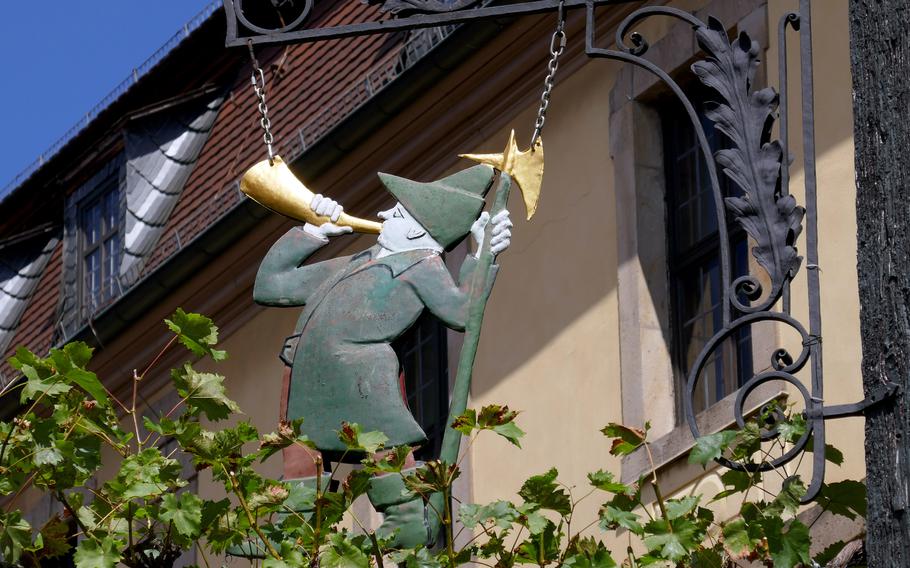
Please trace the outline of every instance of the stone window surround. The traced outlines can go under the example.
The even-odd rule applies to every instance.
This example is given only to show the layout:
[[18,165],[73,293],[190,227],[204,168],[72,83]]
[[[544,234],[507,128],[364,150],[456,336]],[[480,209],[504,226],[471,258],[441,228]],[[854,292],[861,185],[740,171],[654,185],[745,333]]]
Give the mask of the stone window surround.
[[[661,468],[676,462],[686,454],[695,442],[687,426],[679,415],[678,392],[670,349],[669,287],[666,257],[666,220],[664,164],[660,117],[655,106],[664,96],[672,96],[655,77],[631,64],[622,65],[610,95],[610,149],[613,160],[617,218],[618,274],[622,410],[622,422],[639,427],[647,420],[651,420],[651,451],[656,467]],[[768,45],[767,0],[713,0],[695,14],[704,21],[711,14],[734,31],[746,31],[766,50]],[[668,72],[685,72],[700,51],[691,27],[679,21],[662,37],[652,43],[646,57]],[[734,392],[698,415],[699,424],[706,433],[729,427],[733,422]],[[636,452],[622,459],[622,481],[634,481],[651,468],[645,452]],[[765,402],[786,395],[776,383],[766,383],[749,396],[750,408],[756,408]],[[763,330],[753,330],[753,348],[756,353],[764,353],[777,337]],[[677,478],[693,478],[702,473],[700,466],[689,475],[685,473]],[[760,66],[756,82],[764,82],[765,66]]]

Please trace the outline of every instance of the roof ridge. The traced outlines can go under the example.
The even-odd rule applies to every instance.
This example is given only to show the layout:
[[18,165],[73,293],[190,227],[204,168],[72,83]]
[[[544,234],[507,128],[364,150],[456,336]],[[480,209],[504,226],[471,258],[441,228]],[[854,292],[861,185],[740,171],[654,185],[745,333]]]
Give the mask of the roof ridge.
[[78,134],[143,76],[149,71],[213,14],[223,3],[219,0],[211,0],[201,11],[188,21],[163,44],[137,67],[84,115],[81,119],[54,142],[31,163],[24,168],[0,189],[0,202],[40,168],[43,164],[54,156],[71,140]]

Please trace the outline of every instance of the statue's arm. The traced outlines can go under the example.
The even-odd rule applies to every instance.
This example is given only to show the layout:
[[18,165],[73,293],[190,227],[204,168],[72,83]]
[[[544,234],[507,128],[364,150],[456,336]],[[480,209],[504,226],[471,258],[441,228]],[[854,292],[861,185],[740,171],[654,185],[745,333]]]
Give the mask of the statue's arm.
[[344,265],[344,258],[334,259],[304,266],[305,260],[327,243],[329,239],[321,239],[308,233],[300,226],[291,229],[273,244],[260,265],[255,281],[253,295],[257,303],[269,306],[303,306],[314,289],[333,273]]
[[[420,263],[401,277],[407,279],[430,312],[447,326],[458,331],[464,331],[473,290],[481,291],[474,283],[485,276],[477,268],[477,259],[469,254],[462,265],[457,284],[454,280],[440,257],[434,257]],[[487,291],[492,285],[499,266],[494,265],[489,268],[485,284]]]

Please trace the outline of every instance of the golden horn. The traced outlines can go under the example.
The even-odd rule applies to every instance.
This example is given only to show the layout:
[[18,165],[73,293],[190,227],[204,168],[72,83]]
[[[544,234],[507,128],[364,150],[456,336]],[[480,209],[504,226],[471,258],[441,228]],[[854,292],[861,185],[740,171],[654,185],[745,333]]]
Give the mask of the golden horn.
[[[268,160],[264,160],[251,167],[241,178],[240,189],[249,197],[264,207],[298,221],[306,222],[317,226],[330,222],[329,217],[317,215],[309,206],[314,195],[291,171],[287,165],[279,156],[275,156],[271,165]],[[355,232],[378,234],[382,225],[378,222],[366,220],[342,213],[335,224],[341,226],[350,226]]]

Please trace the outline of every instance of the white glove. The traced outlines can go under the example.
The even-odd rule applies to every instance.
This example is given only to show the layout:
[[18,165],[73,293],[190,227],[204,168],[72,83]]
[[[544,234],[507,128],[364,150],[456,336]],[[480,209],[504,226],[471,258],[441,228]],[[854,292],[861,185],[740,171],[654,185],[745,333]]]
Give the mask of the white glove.
[[[511,240],[511,232],[510,230],[513,225],[510,219],[510,214],[506,209],[496,214],[492,219],[491,242],[491,253],[495,256],[503,252],[510,246]],[[483,246],[486,226],[491,221],[489,213],[483,212],[473,224],[471,228],[471,234],[476,246],[475,257],[479,257],[481,251]]]
[[308,223],[304,224],[304,230],[308,233],[322,240],[327,241],[329,237],[338,236],[344,234],[351,233],[353,229],[347,226],[339,226],[334,224],[338,219],[343,211],[343,207],[333,200],[320,194],[316,194],[310,202],[310,207],[317,215],[329,217],[330,221],[319,226]]
[[513,224],[510,219],[510,215],[508,210],[504,210],[496,214],[492,219],[493,226],[491,232],[491,253],[496,256],[505,251],[511,245],[511,228]]

